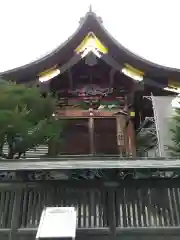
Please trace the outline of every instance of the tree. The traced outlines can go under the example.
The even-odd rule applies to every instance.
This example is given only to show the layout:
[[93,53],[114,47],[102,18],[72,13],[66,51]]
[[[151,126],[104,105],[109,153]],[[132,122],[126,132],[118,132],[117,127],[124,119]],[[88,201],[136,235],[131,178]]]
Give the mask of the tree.
[[[54,115],[56,107],[55,100],[50,96],[42,97],[38,89],[34,87],[35,88],[28,88],[23,85],[18,84],[10,83],[5,84],[4,81],[0,81],[0,146],[0,154],[5,157],[12,159],[16,157],[21,157],[21,155],[26,153],[30,149],[35,149],[38,145],[45,144],[50,145],[51,142],[60,143],[61,135],[63,128],[63,124],[62,120],[55,119]],[[6,143],[8,144],[8,154],[6,157],[3,152],[3,148]],[[50,153],[52,156],[52,150]]]
[[152,132],[147,129],[148,130],[146,130],[142,133],[138,133],[136,137],[137,153],[137,155],[142,157],[146,155],[144,154],[150,149],[155,147],[157,143],[157,136]]
[[168,146],[168,150],[169,149],[172,156],[176,156],[179,157],[180,155],[180,109],[176,108],[178,109],[175,109],[175,113],[173,117],[173,120],[171,124],[170,129],[172,136],[172,140],[173,144],[170,146]]

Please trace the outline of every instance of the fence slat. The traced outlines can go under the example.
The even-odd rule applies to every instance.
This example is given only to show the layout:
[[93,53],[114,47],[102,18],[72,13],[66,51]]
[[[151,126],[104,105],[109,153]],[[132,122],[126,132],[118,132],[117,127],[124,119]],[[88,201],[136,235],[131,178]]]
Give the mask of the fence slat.
[[[17,230],[16,228],[24,229],[37,228],[40,218],[44,206],[74,206],[77,210],[77,218],[78,228],[88,228],[90,229],[109,228],[113,233],[116,228],[129,229],[160,228],[179,227],[180,221],[180,190],[178,185],[154,187],[148,183],[145,185],[121,185],[117,187],[107,186],[101,187],[94,185],[90,186],[82,185],[76,185],[72,186],[68,184],[61,185],[61,183],[52,182],[46,185],[42,184],[39,184],[32,186],[23,187],[21,194],[18,198],[15,194],[16,190],[12,187],[7,189],[4,188],[0,190],[0,229],[4,229],[12,228],[11,235]],[[17,224],[13,224],[19,213],[19,216],[16,220]],[[15,212],[15,205],[18,206]]]

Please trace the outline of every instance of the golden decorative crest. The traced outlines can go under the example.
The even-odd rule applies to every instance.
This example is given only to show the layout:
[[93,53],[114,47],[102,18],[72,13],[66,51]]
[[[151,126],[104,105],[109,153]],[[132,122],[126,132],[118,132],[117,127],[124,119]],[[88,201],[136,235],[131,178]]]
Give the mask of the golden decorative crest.
[[[102,42],[97,38],[93,32],[90,32],[83,40],[80,44],[75,50],[76,53],[81,54],[85,52],[86,51],[87,53],[90,52],[94,52],[96,53],[97,51],[102,54],[104,54],[108,53],[108,50]],[[88,52],[87,51],[88,49]]]

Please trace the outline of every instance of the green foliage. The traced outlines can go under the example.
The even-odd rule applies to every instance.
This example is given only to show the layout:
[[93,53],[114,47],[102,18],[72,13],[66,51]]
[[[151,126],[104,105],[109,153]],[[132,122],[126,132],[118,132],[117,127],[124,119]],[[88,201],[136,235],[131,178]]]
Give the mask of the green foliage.
[[38,145],[43,144],[49,145],[50,142],[60,143],[61,135],[63,128],[63,122],[54,118],[53,115],[56,107],[55,105],[55,101],[50,95],[45,98],[41,97],[40,93],[37,88],[28,88],[23,85],[17,85],[13,83],[9,83],[5,84],[4,82],[0,80],[0,152],[4,157],[3,151],[3,147],[6,142],[8,144],[9,152],[7,158],[14,158],[17,154],[19,158],[23,154],[30,149],[35,149]]
[[172,134],[172,140],[173,144],[172,146],[168,146],[168,148],[170,151],[172,156],[180,156],[180,109],[176,109],[175,112],[175,114],[173,118],[173,121],[172,121],[170,130]]
[[147,130],[146,132],[137,134],[136,140],[137,148],[137,152],[138,156],[144,156],[144,154],[149,148],[150,150],[150,148],[155,146],[157,142],[157,137],[151,132],[150,132]]

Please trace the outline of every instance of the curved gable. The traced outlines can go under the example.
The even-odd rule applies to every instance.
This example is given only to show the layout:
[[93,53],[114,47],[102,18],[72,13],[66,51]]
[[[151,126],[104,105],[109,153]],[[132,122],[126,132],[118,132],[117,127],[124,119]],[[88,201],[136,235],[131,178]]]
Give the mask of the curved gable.
[[180,73],[178,69],[174,69],[161,66],[150,62],[134,54],[128,50],[119,43],[108,32],[104,27],[100,18],[98,18],[94,12],[90,10],[81,21],[79,27],[71,37],[51,53],[38,60],[24,66],[5,72],[1,73],[0,75],[6,79],[9,79],[17,81],[26,81],[31,80],[35,78],[42,72],[52,68],[56,65],[62,65],[68,61],[73,55],[75,50],[77,51],[85,42],[90,41],[90,38],[86,38],[91,35],[91,40],[94,39],[95,39],[97,45],[99,44],[104,50],[102,51],[108,51],[113,58],[117,62],[122,66],[130,66],[140,72],[143,72],[147,77],[152,78],[156,77],[161,78],[166,78],[170,77],[174,79],[180,78]]

